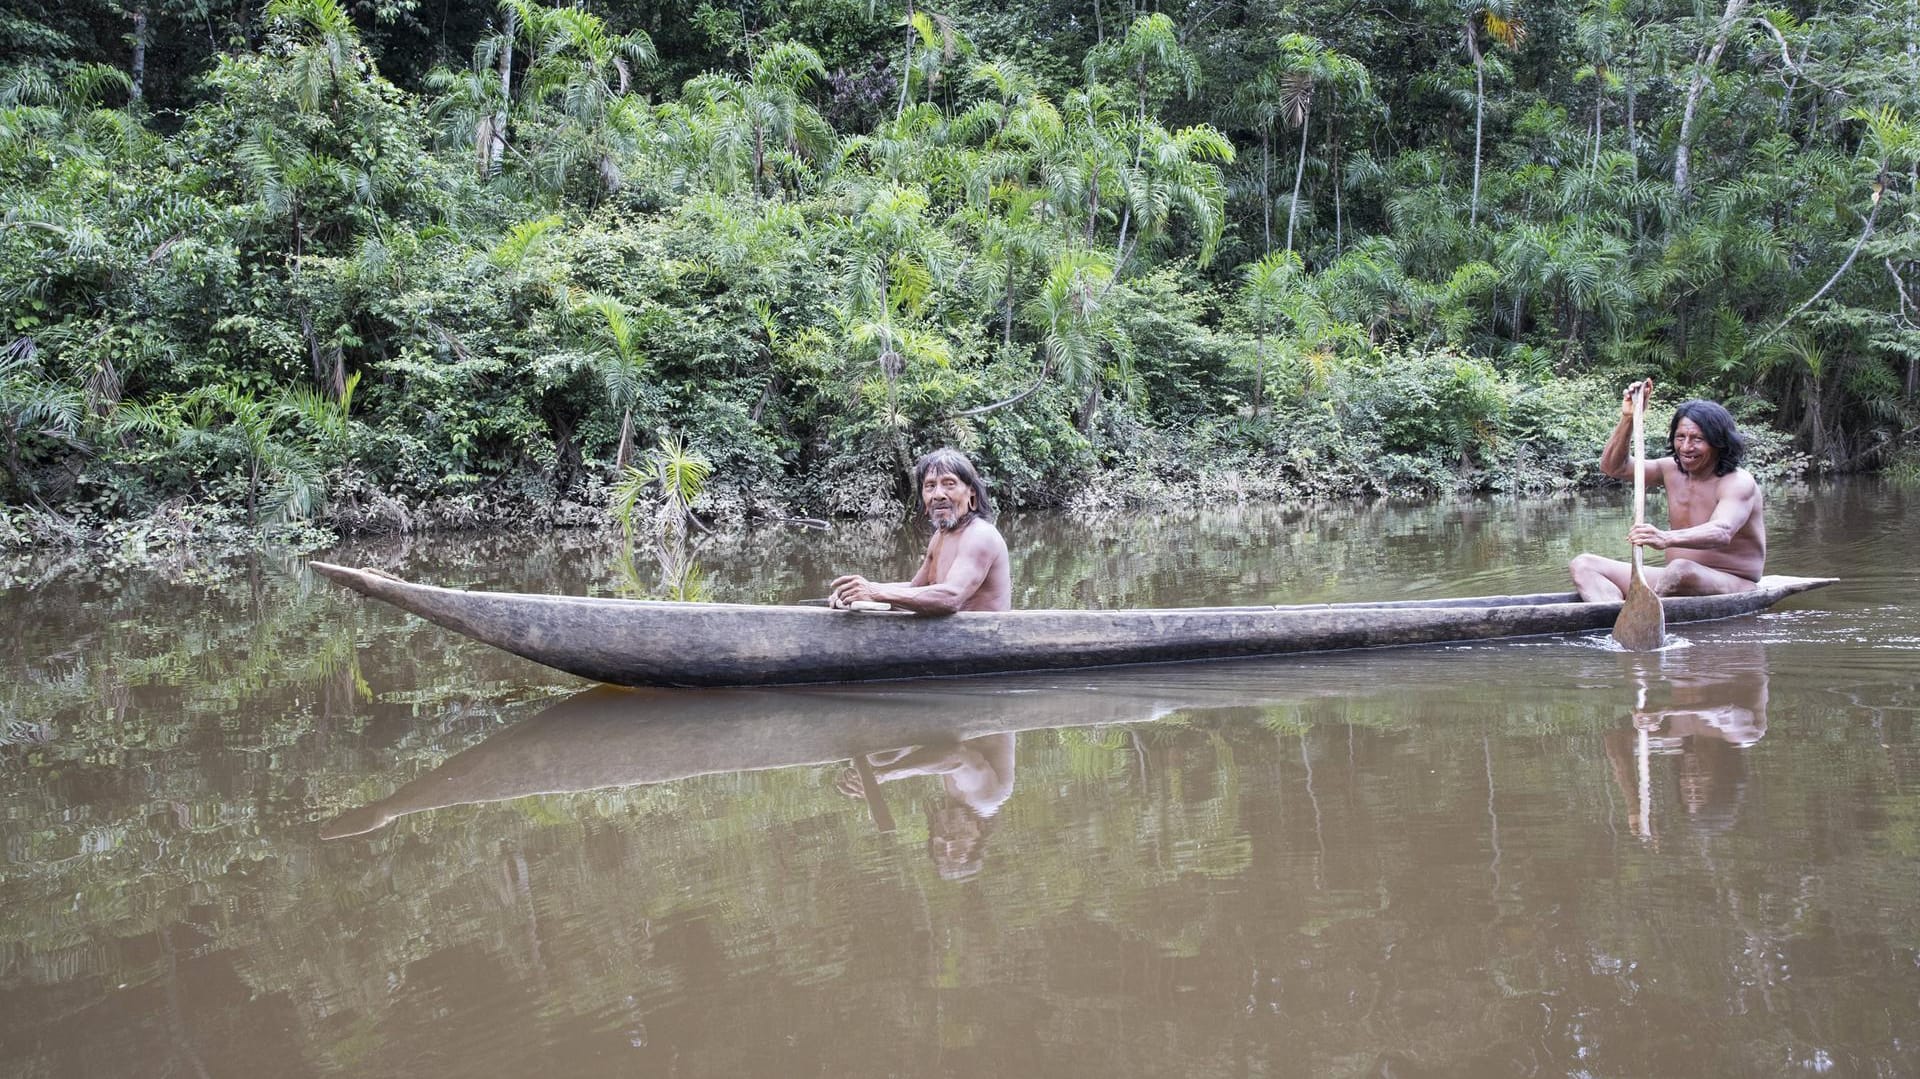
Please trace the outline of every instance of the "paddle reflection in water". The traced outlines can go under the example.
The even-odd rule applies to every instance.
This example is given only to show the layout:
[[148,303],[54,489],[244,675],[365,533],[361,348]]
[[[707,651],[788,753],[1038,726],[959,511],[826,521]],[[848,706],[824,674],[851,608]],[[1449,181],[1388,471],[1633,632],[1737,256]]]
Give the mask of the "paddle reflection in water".
[[1765,646],[1752,642],[1698,645],[1658,656],[1657,664],[1636,671],[1639,686],[1628,728],[1607,731],[1604,742],[1616,784],[1627,797],[1629,830],[1640,837],[1654,840],[1655,758],[1673,758],[1671,777],[1686,827],[1707,835],[1725,831],[1737,817],[1748,771],[1743,752],[1760,741],[1767,731],[1768,669]]

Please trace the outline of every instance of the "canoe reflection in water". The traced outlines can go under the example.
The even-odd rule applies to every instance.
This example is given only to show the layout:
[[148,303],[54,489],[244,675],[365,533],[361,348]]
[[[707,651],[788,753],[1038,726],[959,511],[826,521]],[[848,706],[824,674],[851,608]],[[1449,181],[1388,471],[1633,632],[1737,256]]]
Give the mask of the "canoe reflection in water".
[[1671,772],[1678,802],[1688,827],[1705,834],[1720,833],[1735,822],[1746,784],[1745,752],[1763,738],[1767,730],[1768,672],[1765,647],[1757,643],[1698,645],[1657,657],[1657,667],[1641,670],[1638,695],[1630,716],[1630,728],[1606,732],[1606,749],[1617,786],[1628,796],[1628,826],[1635,835],[1654,839],[1654,758],[1675,758]]
[[871,777],[876,785],[916,776],[939,775],[945,801],[928,806],[928,851],[939,874],[946,880],[965,880],[981,869],[985,842],[992,829],[996,813],[1011,794],[1014,780],[1015,736],[1011,733],[999,733],[957,741],[907,746],[863,755],[866,767],[849,766],[841,776],[838,786],[841,792],[853,798],[873,798],[878,792],[867,788],[865,778]]
[[768,689],[636,690],[602,687],[577,694],[458,754],[375,803],[348,811],[321,827],[324,838],[370,833],[405,815],[459,805],[668,782],[704,775],[847,763],[856,759],[876,776],[870,792],[856,773],[838,783],[841,792],[875,805],[876,822],[885,811],[878,787],[913,776],[940,776],[942,800],[930,810],[935,862],[944,876],[965,877],[978,870],[982,842],[1013,787],[1015,734],[1019,731],[1145,722],[1183,706],[1236,703],[1243,695],[1227,671],[1167,681],[1136,674],[1103,676],[1098,685],[1068,675],[989,678],[939,684],[937,709],[926,685],[907,682],[863,686]]

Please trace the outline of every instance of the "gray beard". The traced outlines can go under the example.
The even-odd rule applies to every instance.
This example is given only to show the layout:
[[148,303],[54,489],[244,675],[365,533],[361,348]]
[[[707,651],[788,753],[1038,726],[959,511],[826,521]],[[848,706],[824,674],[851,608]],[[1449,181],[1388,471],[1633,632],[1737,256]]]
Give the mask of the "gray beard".
[[[967,523],[975,515],[970,511],[962,515],[955,510],[949,509],[944,511],[930,511],[929,516],[930,522],[936,532],[950,531]],[[947,517],[944,524],[941,520],[942,516]]]

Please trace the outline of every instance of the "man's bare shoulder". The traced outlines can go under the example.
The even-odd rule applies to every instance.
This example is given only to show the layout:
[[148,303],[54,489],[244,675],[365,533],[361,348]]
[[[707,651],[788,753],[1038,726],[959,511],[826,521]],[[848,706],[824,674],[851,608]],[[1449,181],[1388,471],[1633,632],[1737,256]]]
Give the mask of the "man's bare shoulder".
[[958,537],[964,549],[984,545],[994,551],[1003,553],[1007,550],[1004,538],[992,522],[983,517],[972,520]]
[[1712,491],[1717,500],[1754,498],[1758,498],[1760,489],[1755,477],[1744,468],[1737,468],[1725,475],[1708,477],[1703,486]]
[[[1667,457],[1649,458],[1646,463],[1648,483],[1656,485],[1669,485],[1682,471],[1675,457]],[[1633,475],[1630,462],[1623,478],[1631,482]]]

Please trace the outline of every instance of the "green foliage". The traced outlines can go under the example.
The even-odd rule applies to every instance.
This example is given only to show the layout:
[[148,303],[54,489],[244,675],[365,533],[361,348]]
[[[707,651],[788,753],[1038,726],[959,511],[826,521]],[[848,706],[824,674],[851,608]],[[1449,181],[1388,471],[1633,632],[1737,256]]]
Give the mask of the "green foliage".
[[[169,59],[139,79],[67,21],[41,27],[58,56],[0,71],[0,319],[5,321],[6,498],[79,511],[141,516],[173,500],[231,499],[235,518],[472,522],[589,519],[650,431],[683,430],[713,461],[719,515],[898,511],[902,466],[925,447],[956,442],[989,463],[1004,502],[1063,502],[1129,468],[1150,488],[1270,472],[1276,493],[1557,485],[1588,481],[1611,384],[1643,375],[1738,404],[1783,469],[1881,464],[1919,420],[1915,91],[1889,64],[1901,31],[1857,6],[1738,24],[1712,71],[1695,71],[1701,27],[1690,8],[1522,10],[1501,2],[1401,14],[1227,8],[1196,21],[1035,3],[928,10],[809,0],[740,11],[671,3],[644,31],[621,15],[525,0],[447,8],[437,54],[471,62],[430,68],[410,7],[276,0],[206,54],[190,87]],[[1695,77],[1701,84],[1687,184],[1669,178]]]
[[612,510],[625,538],[625,564],[630,585],[637,585],[638,576],[634,561],[634,541],[643,515],[652,521],[652,539],[660,570],[659,584],[651,593],[665,599],[688,601],[706,599],[706,589],[688,542],[690,525],[696,523],[692,510],[714,469],[711,460],[689,448],[680,435],[668,434],[648,454],[648,469],[626,468],[612,492]]

